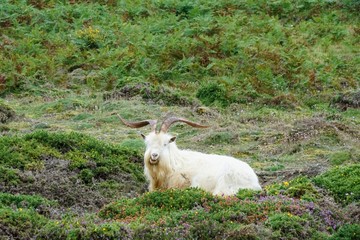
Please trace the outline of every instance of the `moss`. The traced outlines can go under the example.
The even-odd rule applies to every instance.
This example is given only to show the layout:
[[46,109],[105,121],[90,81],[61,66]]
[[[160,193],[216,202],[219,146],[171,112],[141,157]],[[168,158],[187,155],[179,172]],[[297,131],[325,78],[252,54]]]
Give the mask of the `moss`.
[[44,131],[37,131],[24,137],[24,139],[31,142],[35,141],[39,144],[37,145],[55,149],[65,155],[63,156],[71,161],[70,167],[80,169],[88,167],[92,161],[96,163],[98,167],[104,166],[111,170],[111,173],[115,173],[120,170],[132,174],[137,180],[142,181],[144,180],[143,174],[140,166],[133,163],[130,159],[137,158],[142,158],[139,149],[141,149],[141,145],[133,146],[125,145],[123,146],[107,144],[85,135],[73,132],[68,134],[66,133],[58,133],[54,134]]

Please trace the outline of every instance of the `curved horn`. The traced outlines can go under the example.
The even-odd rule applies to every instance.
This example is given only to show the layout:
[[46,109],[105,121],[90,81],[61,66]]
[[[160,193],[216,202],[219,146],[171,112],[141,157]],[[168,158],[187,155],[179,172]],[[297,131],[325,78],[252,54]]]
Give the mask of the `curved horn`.
[[129,127],[134,128],[140,128],[146,126],[146,125],[150,125],[152,129],[152,131],[154,131],[156,130],[156,126],[157,120],[146,120],[135,122],[129,122],[124,119],[118,114],[116,115],[119,117],[123,124],[124,124]]
[[194,122],[192,122],[186,119],[174,117],[170,117],[163,121],[160,131],[163,132],[167,132],[168,130],[171,125],[177,122],[182,122],[186,123],[191,126],[193,127],[200,128],[206,128],[210,126],[201,125]]

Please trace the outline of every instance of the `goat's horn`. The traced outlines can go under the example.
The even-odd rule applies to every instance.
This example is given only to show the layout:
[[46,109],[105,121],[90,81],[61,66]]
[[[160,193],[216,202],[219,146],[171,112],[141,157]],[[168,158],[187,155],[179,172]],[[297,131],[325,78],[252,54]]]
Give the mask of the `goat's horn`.
[[134,128],[139,128],[143,127],[147,125],[150,125],[152,129],[152,131],[155,131],[156,127],[157,120],[146,120],[135,122],[129,122],[124,119],[118,114],[116,115],[119,117],[123,124],[124,124],[129,127]]
[[193,122],[192,122],[186,119],[174,117],[170,117],[163,121],[160,131],[163,132],[167,132],[168,130],[171,125],[177,122],[183,122],[193,127],[200,128],[206,128],[210,126],[201,125],[197,123]]

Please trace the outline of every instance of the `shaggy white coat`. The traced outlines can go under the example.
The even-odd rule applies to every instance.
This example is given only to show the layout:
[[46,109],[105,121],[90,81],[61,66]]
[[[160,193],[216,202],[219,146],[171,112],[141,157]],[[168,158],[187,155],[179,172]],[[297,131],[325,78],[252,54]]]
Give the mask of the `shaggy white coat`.
[[[216,195],[233,195],[237,193],[239,189],[246,189],[261,190],[258,178],[253,169],[246,163],[232,157],[212,154],[208,154],[187,150],[181,150],[176,146],[174,137],[166,133],[157,133],[153,132],[145,137],[146,150],[144,156],[145,174],[149,182],[149,191],[160,189],[197,187]],[[158,156],[157,158],[152,156]]]

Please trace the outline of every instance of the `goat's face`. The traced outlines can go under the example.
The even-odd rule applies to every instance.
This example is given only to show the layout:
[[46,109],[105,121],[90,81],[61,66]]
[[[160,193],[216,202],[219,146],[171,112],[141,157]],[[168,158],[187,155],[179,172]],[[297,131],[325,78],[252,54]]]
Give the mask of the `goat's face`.
[[145,141],[146,147],[146,149],[144,157],[145,163],[149,163],[150,165],[154,165],[158,164],[161,160],[163,156],[167,154],[169,150],[169,144],[173,143],[175,141],[176,137],[174,137],[166,133],[162,133],[162,132],[158,133],[152,132],[150,134],[146,136],[142,135]]
[[[145,140],[146,148],[144,159],[146,165],[150,164],[151,165],[155,165],[163,162],[162,159],[169,159],[165,156],[169,154],[170,150],[170,144],[174,144],[176,138],[166,133],[171,125],[177,122],[182,122],[187,124],[193,127],[200,128],[207,128],[208,126],[201,125],[197,123],[181,118],[174,117],[170,117],[163,121],[160,128],[160,131],[156,131],[156,126],[157,120],[145,120],[134,122],[129,122],[125,120],[119,115],[118,115],[121,121],[127,126],[133,128],[140,128],[149,125],[152,127],[152,132],[146,136],[142,135]],[[169,162],[164,162],[165,165],[170,163]]]

